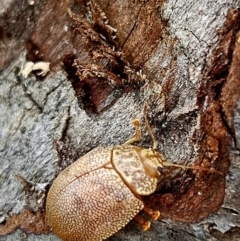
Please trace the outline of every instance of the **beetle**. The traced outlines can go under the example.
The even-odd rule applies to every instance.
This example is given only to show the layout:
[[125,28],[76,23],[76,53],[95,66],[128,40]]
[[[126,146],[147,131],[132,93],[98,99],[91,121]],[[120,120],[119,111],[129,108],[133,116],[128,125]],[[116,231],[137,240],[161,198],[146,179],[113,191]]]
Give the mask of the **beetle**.
[[60,173],[53,183],[48,193],[46,204],[46,216],[48,223],[55,234],[63,240],[76,241],[99,241],[107,238],[126,225],[129,221],[135,217],[142,224],[144,231],[150,227],[150,222],[142,219],[137,215],[142,208],[155,219],[159,218],[160,213],[144,206],[141,196],[150,195],[156,190],[158,179],[161,175],[160,171],[166,166],[172,166],[195,169],[203,169],[199,167],[187,167],[171,163],[166,161],[160,152],[155,151],[157,144],[145,114],[144,114],[147,128],[153,140],[153,148],[145,149],[131,144],[141,140],[140,120],[136,119],[133,121],[136,131],[136,135],[122,145],[107,147],[97,147],[80,158]]

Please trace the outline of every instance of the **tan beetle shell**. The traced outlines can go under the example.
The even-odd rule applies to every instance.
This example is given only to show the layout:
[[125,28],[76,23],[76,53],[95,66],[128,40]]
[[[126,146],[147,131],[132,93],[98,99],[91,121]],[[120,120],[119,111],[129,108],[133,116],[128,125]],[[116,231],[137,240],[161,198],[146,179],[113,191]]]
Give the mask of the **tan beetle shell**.
[[156,168],[161,165],[151,149],[144,149],[131,145],[123,145],[112,147],[97,147],[79,159],[67,168],[56,178],[51,187],[48,194],[46,206],[46,216],[49,224],[55,234],[64,240],[75,241],[99,241],[108,237],[123,227],[144,207],[143,202],[139,199],[141,195],[149,195],[155,191],[157,184],[157,177],[160,175]]

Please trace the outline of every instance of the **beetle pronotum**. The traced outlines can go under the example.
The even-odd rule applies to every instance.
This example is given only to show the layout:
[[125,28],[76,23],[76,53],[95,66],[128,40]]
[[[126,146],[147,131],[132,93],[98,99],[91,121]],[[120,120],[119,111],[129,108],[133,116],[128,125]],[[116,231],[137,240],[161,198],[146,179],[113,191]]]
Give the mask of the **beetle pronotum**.
[[[133,122],[136,130],[136,135],[122,145],[107,147],[97,147],[73,163],[62,172],[59,175],[54,181],[48,193],[46,205],[46,216],[49,224],[55,234],[64,240],[98,241],[105,239],[113,234],[123,227],[143,209],[151,215],[153,219],[158,219],[160,212],[152,210],[144,206],[141,196],[153,194],[157,187],[157,182],[160,175],[159,169],[170,166],[192,169],[196,169],[214,171],[214,170],[197,167],[187,167],[171,163],[166,161],[161,153],[155,150],[157,144],[147,119],[145,106],[144,115],[147,128],[153,140],[153,148],[146,149],[132,145],[141,139],[140,121],[136,118]],[[150,227],[150,222],[137,217],[136,219],[140,222],[145,230]]]

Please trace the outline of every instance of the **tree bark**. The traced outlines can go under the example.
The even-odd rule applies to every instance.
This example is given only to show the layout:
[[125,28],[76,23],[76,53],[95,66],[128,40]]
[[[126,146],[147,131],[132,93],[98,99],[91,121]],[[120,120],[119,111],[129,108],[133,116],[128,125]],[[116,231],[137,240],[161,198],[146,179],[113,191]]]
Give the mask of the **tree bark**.
[[[108,1],[103,0],[87,1],[81,0],[51,1],[3,1],[0,13],[0,52],[2,57],[0,61],[0,161],[2,166],[0,173],[0,240],[58,240],[47,225],[45,219],[45,204],[47,191],[58,173],[78,158],[97,146],[116,145],[121,144],[131,138],[134,132],[131,120],[138,117],[141,121],[143,136],[138,145],[149,149],[153,144],[144,120],[143,111],[146,106],[149,122],[158,143],[157,150],[161,151],[168,161],[178,164],[199,167],[203,170],[190,170],[172,167],[164,168],[157,190],[152,196],[144,197],[144,201],[148,206],[161,212],[161,219],[152,223],[150,231],[144,233],[134,221],[108,239],[113,241],[120,240],[240,240],[240,207],[239,200],[240,174],[239,157],[240,139],[240,57],[240,2],[236,0],[216,1],[124,1],[120,0]],[[25,75],[27,61],[34,63],[43,62],[50,63],[50,71],[44,76],[39,75],[39,70],[30,69],[29,73]]]

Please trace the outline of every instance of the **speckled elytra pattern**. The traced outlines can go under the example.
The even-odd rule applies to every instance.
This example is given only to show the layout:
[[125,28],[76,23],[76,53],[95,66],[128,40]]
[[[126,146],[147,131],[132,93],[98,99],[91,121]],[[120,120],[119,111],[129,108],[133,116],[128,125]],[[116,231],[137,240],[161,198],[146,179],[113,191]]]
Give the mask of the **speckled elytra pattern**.
[[49,224],[52,228],[54,233],[64,240],[75,241],[99,241],[108,237],[126,225],[143,207],[143,203],[133,195],[131,191],[124,183],[115,170],[111,168],[110,161],[112,147],[106,148],[99,148],[99,146],[75,162],[61,173],[54,182],[48,194],[46,208],[46,216]]

